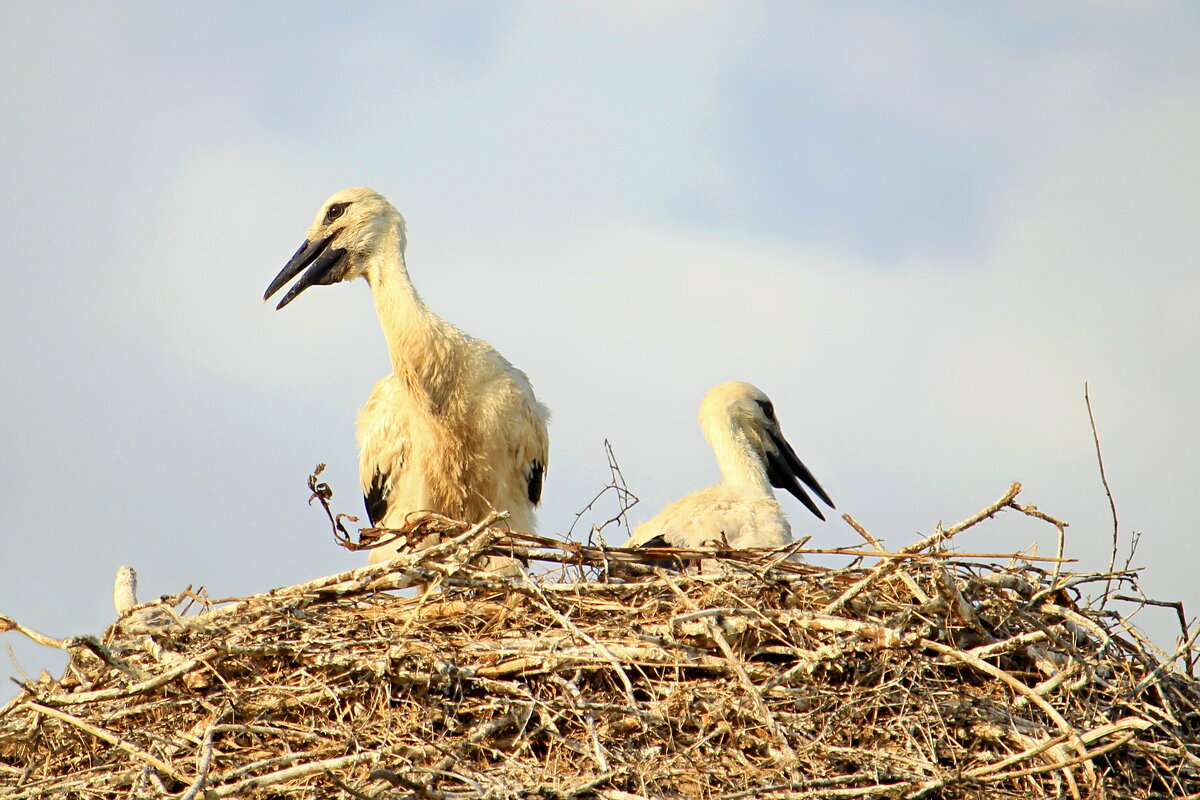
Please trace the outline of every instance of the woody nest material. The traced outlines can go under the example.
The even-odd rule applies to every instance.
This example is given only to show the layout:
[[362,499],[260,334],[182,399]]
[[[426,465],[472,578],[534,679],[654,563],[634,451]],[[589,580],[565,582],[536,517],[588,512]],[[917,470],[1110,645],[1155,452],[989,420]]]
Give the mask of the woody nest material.
[[[947,550],[950,537],[1001,511],[1048,517],[1016,503],[1016,484],[996,504],[895,554],[864,548],[879,559],[877,566],[829,569],[758,553],[704,551],[725,566],[719,574],[698,575],[637,564],[698,555],[674,550],[637,552],[586,547],[429,517],[418,523],[443,534],[443,543],[423,552],[249,598],[210,603],[192,593],[135,608],[98,639],[48,640],[72,652],[64,677],[29,683],[0,713],[0,797],[7,798],[523,798],[1035,798],[1167,798],[1200,794],[1200,685],[1192,676],[1190,640],[1173,655],[1160,653],[1116,612],[1084,605],[1083,590],[1133,581],[1129,574],[1068,574],[1061,559],[1014,558],[1010,567]],[[529,561],[558,563],[558,574],[507,579],[481,573],[469,563],[480,554],[515,551]],[[421,597],[407,599],[384,590],[417,582],[427,585]]]

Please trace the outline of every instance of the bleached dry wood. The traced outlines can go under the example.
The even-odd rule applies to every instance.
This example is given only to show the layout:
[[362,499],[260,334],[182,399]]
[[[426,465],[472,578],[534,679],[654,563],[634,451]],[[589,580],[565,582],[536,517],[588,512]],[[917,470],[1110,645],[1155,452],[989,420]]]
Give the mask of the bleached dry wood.
[[233,784],[215,787],[204,792],[204,800],[218,800],[225,797],[239,797],[254,789],[272,786],[318,774],[361,764],[378,759],[380,754],[373,752],[366,752],[337,758],[332,758],[300,765],[267,774],[244,779]]
[[[1079,591],[1104,579],[1103,574],[1050,574],[1026,562],[976,565],[944,552],[908,554],[831,614],[821,610],[874,570],[771,563],[772,556],[729,555],[734,569],[702,576],[650,571],[635,582],[553,581],[553,576],[503,578],[480,571],[469,560],[492,547],[552,551],[540,538],[445,521],[442,548],[396,564],[343,573],[195,612],[166,607],[167,623],[152,634],[159,654],[148,652],[126,618],[108,631],[99,651],[75,646],[66,676],[34,682],[0,717],[0,768],[0,800],[76,795],[115,800],[132,796],[280,798],[413,796],[427,800],[692,796],[816,800],[828,797],[990,798],[1187,796],[1200,791],[1200,762],[1190,724],[1200,712],[1200,684],[1121,617],[1092,608]],[[612,553],[564,545],[556,551],[574,577],[618,563]],[[122,740],[177,772],[177,777],[69,722],[50,722],[29,703],[56,711]],[[377,589],[413,577],[439,586],[421,597],[400,597]],[[120,662],[144,677],[132,681]]]
[[4,615],[0,615],[0,632],[15,630],[41,645],[65,650],[78,644],[77,639],[73,637],[59,639],[42,634]]
[[[986,508],[946,530],[937,525],[934,533],[901,550],[902,555],[910,555],[937,546],[942,542],[990,517],[1010,504],[1022,488],[1016,481],[1001,498]],[[884,561],[835,600],[822,609],[824,613],[831,613],[855,597],[875,581],[899,567],[900,561]]]
[[[922,639],[921,646],[938,653],[947,659],[961,662],[1000,681],[1038,707],[1060,730],[1081,756],[1086,756],[1081,762],[1088,774],[1090,780],[1094,785],[1096,778],[1094,766],[1088,758],[1086,749],[1072,725],[1045,699],[1019,680],[1006,672],[970,654],[943,644]],[[1072,776],[1063,761],[1063,774],[1071,785],[1073,796],[1080,797]]]
[[117,747],[165,774],[177,780],[183,780],[182,775],[172,766],[136,747],[119,736],[109,731],[54,708],[48,707],[28,700],[23,706],[35,712],[67,723],[99,739]]
[[977,659],[991,658],[1008,653],[1014,652],[1028,645],[1043,641],[1047,638],[1048,634],[1044,631],[1039,630],[1024,633],[999,641],[977,647],[967,651]]
[[145,680],[132,686],[63,695],[56,695],[46,700],[56,705],[76,705],[127,697],[152,691],[196,669],[210,659],[218,655],[220,649],[212,648],[192,659],[187,660],[159,675]]
[[180,800],[193,800],[202,789],[207,781],[213,757],[213,737],[216,726],[214,721],[207,730],[200,744],[200,751],[197,761],[197,776],[180,797]]
[[545,595],[538,584],[530,579],[528,575],[522,574],[527,586],[534,590],[545,604],[544,608],[565,628],[596,649],[613,668],[613,672],[621,682],[625,689],[631,706],[636,705],[633,696],[633,688],[622,666],[609,648],[582,630],[574,623],[554,608]]
[[[879,555],[887,552],[882,543],[853,518],[849,513],[844,513],[841,518],[871,546]],[[916,582],[906,573],[901,572],[901,578],[910,591],[920,604],[928,602],[929,598],[919,587]]]

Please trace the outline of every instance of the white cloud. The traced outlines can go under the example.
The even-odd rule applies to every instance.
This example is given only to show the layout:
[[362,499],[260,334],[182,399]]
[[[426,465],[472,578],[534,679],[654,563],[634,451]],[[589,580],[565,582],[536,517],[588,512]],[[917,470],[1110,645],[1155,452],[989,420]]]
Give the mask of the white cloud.
[[[324,196],[305,197],[307,186],[289,175],[281,159],[261,147],[197,153],[161,195],[161,221],[138,262],[124,276],[124,294],[137,323],[161,332],[155,344],[166,349],[183,364],[191,364],[226,379],[253,385],[290,384],[298,387],[307,383],[320,363],[364,367],[384,351],[365,284],[311,293],[279,313],[273,309],[279,298],[263,303],[262,292],[305,236],[310,219]],[[385,359],[375,366],[380,374],[387,368]]]
[[1200,447],[1200,422],[1193,410],[1200,388],[1200,320],[1194,311],[1200,304],[1194,257],[1200,250],[1200,234],[1191,219],[1200,203],[1200,164],[1193,145],[1200,135],[1200,103],[1147,91],[1138,101],[1117,109],[1099,125],[1075,127],[1058,150],[1027,166],[998,203],[994,220],[995,246],[988,259],[991,280],[1020,288],[1020,303],[1049,324],[1054,343],[1070,348],[1074,373],[1091,380],[1107,465],[1125,530],[1144,530],[1140,561],[1151,565],[1146,591],[1163,596],[1192,596],[1195,590],[1186,565],[1200,557],[1194,541],[1178,534],[1188,526],[1184,507],[1197,480],[1195,453]]

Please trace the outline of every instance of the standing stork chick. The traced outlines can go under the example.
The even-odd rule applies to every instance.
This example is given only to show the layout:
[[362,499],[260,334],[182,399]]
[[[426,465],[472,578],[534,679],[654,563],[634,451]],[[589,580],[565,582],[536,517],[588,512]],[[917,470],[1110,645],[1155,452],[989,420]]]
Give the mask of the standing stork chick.
[[127,565],[121,565],[118,569],[114,579],[113,598],[114,607],[119,617],[123,615],[138,604],[137,593],[137,574],[135,569]]
[[[303,271],[276,307],[282,309],[308,287],[364,278],[369,284],[390,355],[392,372],[376,383],[357,421],[361,484],[368,515],[374,526],[401,528],[409,511],[431,511],[469,522],[479,521],[491,508],[508,511],[513,529],[532,532],[548,458],[547,409],[537,400],[527,377],[484,341],[471,337],[434,313],[422,301],[410,279],[405,262],[406,230],[403,218],[383,196],[367,188],[349,188],[335,194],[320,208],[303,244],[265,291],[264,301]],[[389,560],[397,554],[400,545],[371,550],[370,563]],[[515,573],[515,561],[493,558],[488,567],[498,571]]]
[[779,548],[792,541],[790,526],[771,488],[785,488],[819,518],[825,518],[799,482],[803,482],[832,509],[833,503],[783,436],[771,399],[756,386],[733,380],[710,389],[700,405],[699,424],[715,455],[723,477],[723,482],[691,494],[665,507],[661,512],[637,528],[625,547],[667,547],[698,548],[727,545],[732,548]]

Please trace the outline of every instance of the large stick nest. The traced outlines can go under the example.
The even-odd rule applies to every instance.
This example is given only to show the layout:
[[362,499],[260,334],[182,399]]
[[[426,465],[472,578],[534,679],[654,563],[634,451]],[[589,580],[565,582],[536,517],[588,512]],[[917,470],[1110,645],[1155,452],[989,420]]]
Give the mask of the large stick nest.
[[[697,554],[671,550],[639,553],[574,545],[429,517],[419,532],[439,531],[443,543],[396,560],[248,598],[211,603],[191,592],[132,610],[98,639],[52,640],[72,653],[64,677],[30,682],[0,713],[0,798],[69,798],[588,798],[627,800],[638,797],[1161,798],[1200,794],[1200,685],[1192,676],[1190,641],[1172,656],[1158,651],[1118,613],[1086,605],[1084,595],[1130,576],[1065,573],[1060,559],[1014,559],[1007,567],[947,550],[950,536],[1006,508],[1050,519],[1015,503],[1018,486],[970,519],[890,555],[876,550],[877,566],[828,569],[765,553],[707,551],[704,575],[651,565]],[[560,564],[555,575],[498,579],[470,565],[480,554],[515,551],[528,560]],[[415,599],[386,592],[415,582],[426,585]]]

